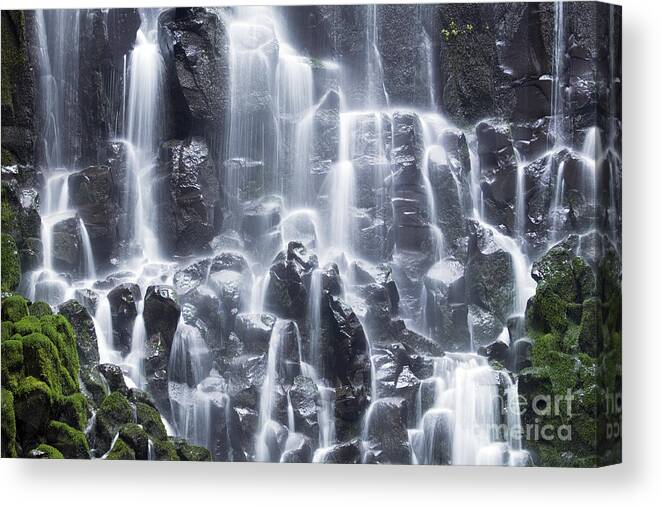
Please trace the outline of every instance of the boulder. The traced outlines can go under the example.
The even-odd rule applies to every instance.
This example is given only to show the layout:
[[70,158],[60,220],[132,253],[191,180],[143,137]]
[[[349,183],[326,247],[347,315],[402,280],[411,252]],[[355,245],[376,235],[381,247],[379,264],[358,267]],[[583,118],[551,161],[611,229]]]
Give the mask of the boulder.
[[366,462],[373,463],[408,464],[411,460],[411,450],[408,439],[407,426],[407,407],[404,399],[394,398],[382,398],[375,401],[370,408],[366,420],[365,443],[368,449],[366,453]]
[[167,251],[175,255],[188,255],[206,250],[222,223],[222,216],[220,210],[220,188],[212,158],[206,141],[199,136],[184,141],[180,140],[167,141],[161,146],[158,182],[165,199],[158,203],[159,233]]
[[200,8],[178,8],[165,10],[159,17],[159,44],[167,64],[167,90],[170,97],[168,103],[173,105],[169,115],[172,120],[170,129],[175,133],[184,135],[192,132],[200,134],[204,133],[206,128],[216,129],[224,120],[229,109],[230,91],[229,54],[229,40],[224,18],[212,9]]
[[318,388],[311,378],[301,376],[297,376],[294,380],[293,384],[288,392],[294,414],[294,423],[297,432],[305,435],[315,442],[319,440],[319,432],[318,413],[320,409],[320,396]]
[[76,216],[59,221],[52,226],[51,243],[51,251],[53,266],[56,270],[60,270],[75,275],[82,275],[83,259],[82,240],[80,226],[80,221]]
[[111,310],[114,347],[126,353],[130,352],[134,322],[138,312],[138,304],[142,297],[139,285],[131,283],[124,283],[117,286],[108,293],[107,297],[109,301]]
[[271,335],[275,322],[275,317],[270,314],[251,314],[243,313],[236,316],[235,331],[236,335],[248,352],[257,353],[264,353],[268,351]]
[[117,391],[126,396],[129,392],[129,390],[126,386],[122,369],[116,365],[108,363],[103,363],[98,365],[97,369],[104,378],[110,392],[114,392]]
[[143,315],[148,339],[162,341],[167,349],[171,347],[181,312],[176,292],[173,287],[164,285],[148,286],[145,296]]
[[76,300],[70,300],[60,305],[58,309],[60,314],[67,318],[72,325],[77,337],[77,351],[81,367],[90,369],[99,362],[99,356],[97,339],[94,322],[88,310]]

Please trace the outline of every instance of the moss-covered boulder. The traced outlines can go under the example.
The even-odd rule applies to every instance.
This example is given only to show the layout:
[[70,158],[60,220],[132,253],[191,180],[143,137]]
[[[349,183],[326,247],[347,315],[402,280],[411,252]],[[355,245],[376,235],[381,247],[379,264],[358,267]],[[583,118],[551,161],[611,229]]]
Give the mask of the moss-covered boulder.
[[167,433],[159,412],[151,406],[144,403],[138,402],[136,406],[137,423],[141,425],[150,436],[155,440],[162,440],[167,438]]
[[0,252],[1,274],[0,283],[2,291],[13,291],[18,287],[21,277],[21,270],[19,252],[14,238],[8,234],[1,233],[1,248]]
[[59,313],[65,317],[72,325],[77,337],[76,343],[80,364],[87,368],[99,363],[99,356],[97,338],[93,320],[87,309],[76,300],[70,300],[59,306]]
[[53,395],[49,386],[45,383],[31,376],[23,378],[14,392],[14,408],[16,420],[17,435],[20,442],[24,443],[30,443],[42,435],[44,435],[52,413]]
[[211,455],[208,449],[203,447],[190,444],[186,440],[178,438],[172,438],[170,440],[176,450],[178,456],[181,461],[211,461]]
[[1,422],[1,457],[17,457],[16,438],[16,422],[14,410],[14,401],[12,393],[8,390],[2,387],[1,394],[1,410],[0,414]]
[[17,295],[13,295],[2,299],[2,320],[5,321],[16,322],[24,317],[28,315],[28,308],[27,301],[22,297]]
[[163,440],[154,442],[153,447],[154,454],[153,459],[160,461],[180,461],[177,451],[173,443],[170,440],[167,439]]
[[37,459],[64,459],[64,455],[57,449],[47,444],[40,444],[35,448],[30,451],[27,455],[28,458]]
[[71,395],[62,397],[57,400],[55,410],[58,420],[64,422],[70,426],[80,431],[85,431],[88,421],[88,401],[82,393],[75,393]]
[[131,447],[119,437],[115,442],[110,452],[105,455],[105,459],[110,460],[135,460],[136,458],[135,453]]
[[87,459],[90,455],[88,443],[84,434],[80,431],[75,429],[65,423],[57,421],[50,421],[47,432],[47,443],[60,451],[65,458],[74,459]]
[[29,313],[31,316],[40,317],[53,314],[52,309],[49,304],[43,301],[37,301],[29,305]]
[[123,425],[128,423],[133,422],[133,410],[130,404],[126,398],[122,393],[115,391],[106,397],[99,408],[96,418],[96,444],[97,450],[104,451],[108,449],[113,439]]
[[23,342],[19,339],[10,339],[2,341],[1,347],[1,354],[2,360],[0,363],[1,371],[2,385],[7,388],[13,390],[17,388],[19,382],[23,375]]
[[149,459],[149,443],[150,439],[148,434],[140,425],[133,423],[128,423],[121,427],[119,433],[119,439],[126,443],[133,451],[137,460],[145,460]]
[[40,333],[32,333],[22,338],[23,346],[24,370],[26,375],[34,377],[42,381],[47,384],[54,394],[59,395],[71,394],[77,390],[77,384],[63,365],[57,348],[49,338]]

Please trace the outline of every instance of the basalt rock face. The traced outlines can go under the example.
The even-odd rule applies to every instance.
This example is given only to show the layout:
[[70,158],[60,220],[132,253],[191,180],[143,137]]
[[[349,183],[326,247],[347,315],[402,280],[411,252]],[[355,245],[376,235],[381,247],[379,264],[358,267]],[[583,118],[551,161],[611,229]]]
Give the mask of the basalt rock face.
[[176,255],[188,255],[202,251],[208,247],[210,242],[222,223],[222,216],[220,208],[220,189],[212,157],[204,138],[194,137],[188,141],[168,141],[161,146],[160,161],[160,198],[158,202],[159,230],[163,237],[163,242],[168,251]]
[[178,8],[165,11],[159,18],[159,43],[163,54],[166,58],[168,72],[167,77],[169,111],[172,133],[178,136],[194,133],[200,135],[204,133],[206,128],[216,130],[224,119],[229,107],[229,56],[227,32],[223,18],[211,9],[199,8]]

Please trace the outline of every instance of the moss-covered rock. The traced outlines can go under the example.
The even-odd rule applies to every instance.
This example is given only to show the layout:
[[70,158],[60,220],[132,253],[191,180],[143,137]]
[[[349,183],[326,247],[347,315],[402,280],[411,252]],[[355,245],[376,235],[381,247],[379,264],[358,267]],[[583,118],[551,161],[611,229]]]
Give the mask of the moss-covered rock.
[[23,345],[21,339],[10,339],[2,342],[1,347],[1,354],[2,360],[0,364],[2,375],[2,385],[8,389],[15,390],[19,382],[23,375]]
[[186,440],[178,438],[171,438],[170,440],[174,446],[178,456],[181,461],[211,461],[211,454],[206,448],[190,444]]
[[153,442],[154,450],[154,459],[160,461],[180,461],[180,460],[174,445],[170,440],[166,439],[165,440],[157,441]]
[[2,232],[1,237],[1,248],[0,252],[1,274],[0,283],[2,291],[13,291],[18,287],[21,277],[21,270],[19,252],[14,238],[8,234]]
[[26,375],[34,377],[46,383],[55,395],[65,395],[73,393],[77,390],[77,384],[72,378],[69,372],[63,366],[61,362],[58,350],[51,340],[41,333],[33,333],[23,338],[23,347],[24,369]]
[[134,451],[135,459],[140,460],[147,460],[149,456],[149,436],[145,430],[140,425],[133,423],[127,423],[119,430],[119,439],[123,441]]
[[32,303],[29,307],[29,314],[36,317],[42,317],[48,315],[52,315],[52,309],[49,304],[43,301],[39,301]]
[[162,440],[167,438],[167,433],[158,411],[152,407],[144,403],[139,402],[136,403],[137,423],[141,425],[152,438],[154,440]]
[[52,413],[53,395],[48,385],[34,377],[29,376],[22,379],[14,393],[14,407],[16,419],[17,434],[20,442],[27,443],[31,442],[37,437],[45,434],[46,429]]
[[131,447],[119,437],[115,442],[112,448],[109,453],[105,457],[105,459],[110,460],[135,460],[136,458],[135,453]]
[[2,321],[1,326],[1,338],[3,341],[7,339],[9,339],[15,334],[15,330],[14,323],[9,321]]
[[88,401],[82,393],[74,393],[74,394],[60,398],[56,401],[56,412],[58,420],[66,423],[70,426],[80,431],[85,431],[88,421]]
[[27,301],[22,297],[17,295],[13,295],[2,299],[2,320],[5,321],[16,322],[28,315],[28,308]]
[[97,337],[94,325],[92,318],[87,309],[76,300],[70,300],[59,306],[59,313],[67,319],[71,324],[77,338],[76,342],[77,350],[77,354],[81,365],[88,369],[99,363],[99,357]]
[[17,457],[16,438],[16,423],[14,409],[14,401],[12,393],[3,387],[1,391],[1,411],[0,415],[1,419],[1,457]]
[[28,458],[37,459],[64,459],[64,455],[57,449],[47,444],[40,444],[34,449],[29,452],[27,456]]
[[72,326],[64,316],[60,315],[46,315],[41,318],[42,331],[52,342],[56,346],[63,364],[73,379],[78,379],[80,365],[77,350],[77,339],[76,334]]
[[34,316],[26,316],[14,324],[15,332],[22,336],[26,336],[33,333],[41,333],[42,331],[41,323],[39,318]]
[[125,396],[121,392],[115,391],[106,397],[99,408],[96,418],[96,434],[97,448],[103,451],[108,449],[114,437],[122,426],[133,421],[133,413],[132,408]]
[[67,424],[57,421],[50,421],[47,432],[47,443],[56,448],[62,453],[64,457],[71,459],[85,459],[89,458],[89,448],[87,440],[84,434],[80,431],[73,428]]

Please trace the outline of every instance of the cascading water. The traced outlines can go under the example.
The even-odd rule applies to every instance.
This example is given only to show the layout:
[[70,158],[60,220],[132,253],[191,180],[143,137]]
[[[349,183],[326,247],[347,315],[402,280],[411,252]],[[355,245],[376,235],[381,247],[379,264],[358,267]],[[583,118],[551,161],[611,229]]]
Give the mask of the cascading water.
[[132,237],[135,244],[140,245],[144,259],[153,260],[158,259],[160,255],[157,233],[157,217],[155,212],[154,181],[155,160],[160,139],[164,66],[158,43],[156,25],[157,19],[152,11],[142,11],[142,22],[136,37],[136,43],[131,53],[128,74],[129,88],[127,102],[126,146],[128,153],[128,163],[131,176],[127,179],[128,191],[133,206]]
[[[190,286],[179,285],[182,311],[167,358],[167,380],[172,432],[213,450],[215,459],[238,459],[235,447],[243,446],[241,460],[278,461],[308,445],[314,461],[324,461],[336,445],[357,437],[367,441],[379,410],[400,390],[406,376],[417,377],[414,415],[405,422],[414,463],[524,465],[529,459],[514,429],[521,424],[517,401],[517,383],[477,354],[480,323],[462,287],[461,301],[449,305],[466,311],[463,324],[472,339],[455,352],[439,357],[426,313],[433,305],[424,280],[464,279],[466,232],[454,246],[442,227],[446,206],[433,171],[452,164],[442,136],[453,126],[437,112],[433,39],[425,31],[421,82],[428,86],[428,110],[391,106],[385,75],[379,5],[364,7],[356,64],[330,53],[328,62],[312,58],[273,8],[238,8],[227,15],[230,109],[223,125],[222,159],[212,161],[221,177],[224,223],[204,252],[167,260],[160,244],[159,192],[155,185],[158,150],[164,138],[166,67],[159,43],[157,11],[143,10],[133,49],[124,58],[121,105],[113,130],[123,143],[128,175],[124,191],[129,219],[120,224],[132,244],[110,262],[122,270],[108,280],[94,257],[95,242],[70,202],[68,177],[76,171],[76,147],[65,134],[73,119],[65,114],[60,83],[65,73],[76,80],[74,56],[64,50],[66,29],[78,36],[76,16],[41,14],[42,75],[49,114],[44,139],[48,167],[42,213],[43,269],[33,276],[32,296],[57,304],[78,289],[92,289],[98,296],[94,318],[101,363],[121,364],[129,385],[150,391],[145,369],[147,336],[145,300],[136,302],[137,315],[131,326],[129,352],[120,352],[108,294],[118,283],[136,283],[141,289],[158,284],[176,285],[178,270],[190,266]],[[514,231],[486,219],[480,163],[469,135],[470,174],[450,172],[463,209],[471,209],[461,227],[470,222],[499,249],[510,255],[515,291],[502,319],[522,317],[535,290],[527,244],[526,158],[517,160]],[[564,20],[561,7],[555,7],[558,38],[555,45],[551,129],[556,141],[547,154],[550,160],[565,147]],[[57,225],[72,217],[80,232],[82,262],[74,284],[58,275],[53,240]],[[584,174],[596,202],[601,131],[588,129],[581,155],[593,172]],[[299,418],[300,402],[292,392],[292,377],[304,377],[316,392],[310,434]],[[553,242],[562,239],[564,160],[558,163],[552,200]],[[395,201],[416,204],[401,214],[415,240],[400,249],[394,237]],[[397,363],[391,346],[401,338],[404,349],[428,346],[405,366]],[[273,310],[274,298],[291,305],[277,317],[268,337],[265,312]],[[313,262],[286,251],[290,242],[299,242],[318,258]],[[247,330],[230,327],[247,312],[263,319]],[[349,399],[360,412],[349,425],[340,419]],[[288,356],[290,325],[296,329],[298,361]],[[274,248],[250,245],[252,234],[273,237]],[[434,362],[434,370],[412,371],[415,360]],[[275,260],[287,271],[270,271],[274,251],[285,249]],[[254,431],[247,437],[231,426],[238,422]],[[422,312],[421,336],[413,336],[409,322],[419,324]],[[330,146],[323,156],[315,151],[321,141]],[[415,145],[409,154],[398,150],[406,143]],[[230,252],[242,261],[216,258]],[[337,110],[325,108],[338,95]],[[510,340],[506,327],[497,339]],[[344,316],[339,300],[351,307]],[[198,213],[197,201],[185,212]],[[333,369],[346,366],[341,378]],[[357,106],[355,96],[366,99]]]

